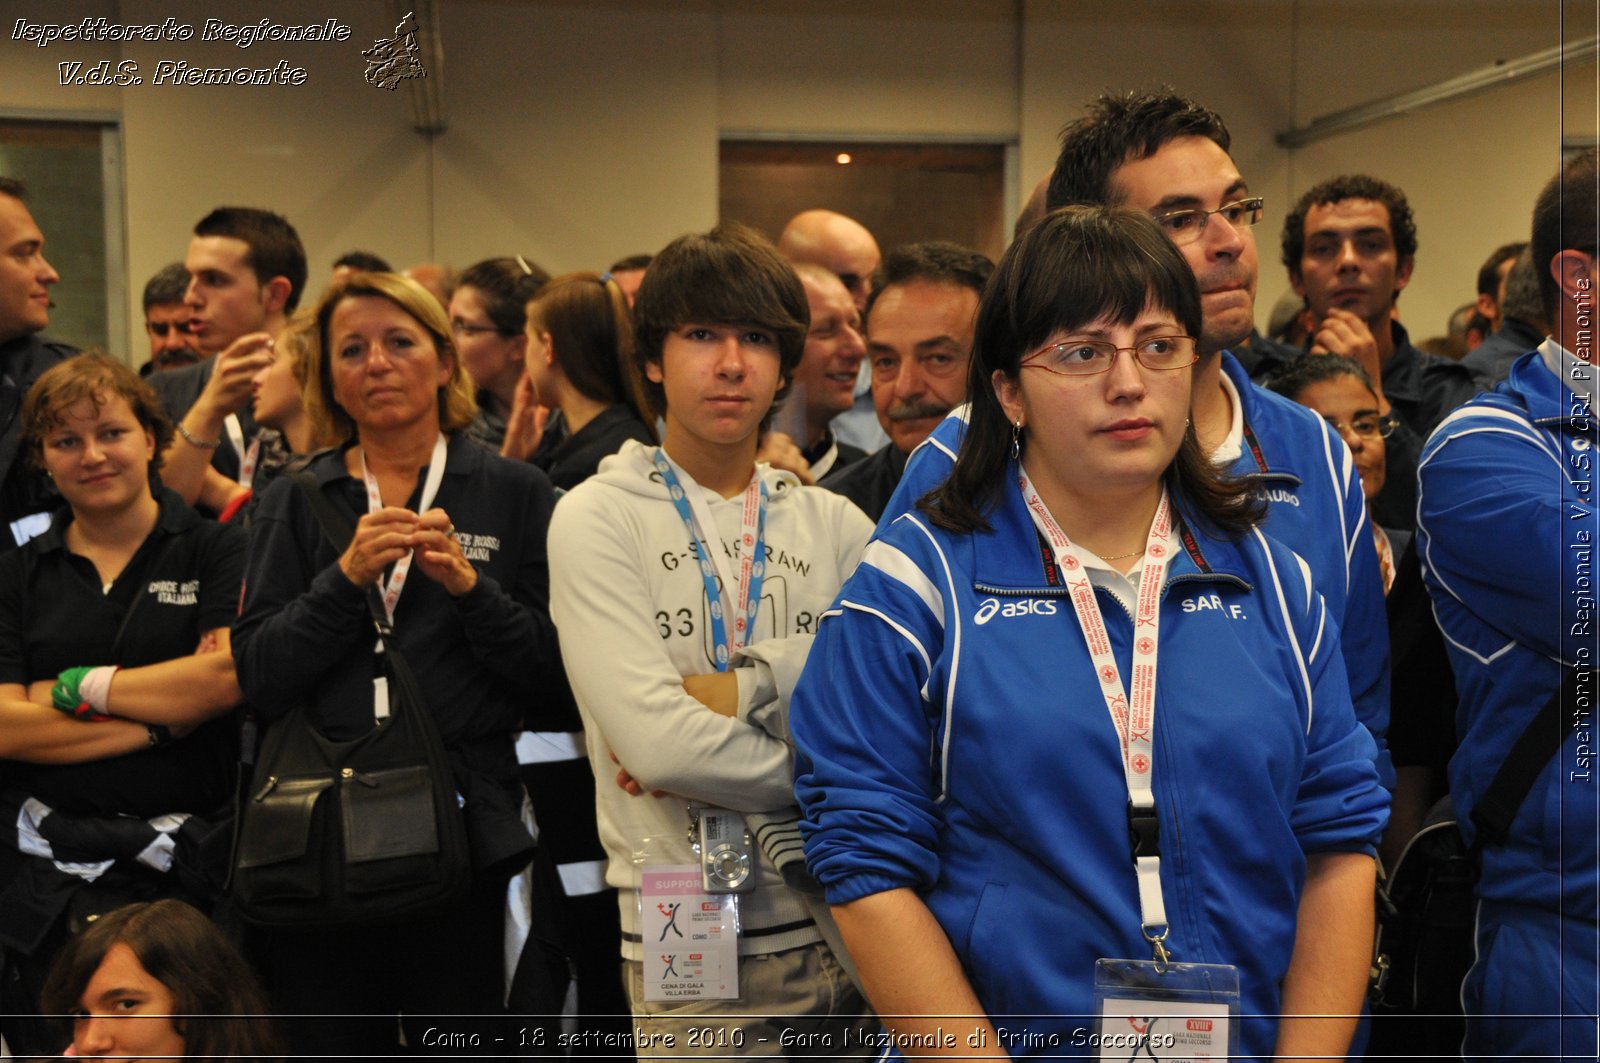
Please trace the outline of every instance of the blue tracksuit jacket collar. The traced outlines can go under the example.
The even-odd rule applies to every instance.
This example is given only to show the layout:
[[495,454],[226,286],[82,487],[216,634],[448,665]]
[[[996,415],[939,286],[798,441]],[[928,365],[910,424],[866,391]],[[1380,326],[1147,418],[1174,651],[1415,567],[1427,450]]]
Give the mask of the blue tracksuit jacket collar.
[[[971,536],[968,542],[975,555],[970,568],[974,575],[974,585],[985,593],[1064,594],[1064,584],[1050,582],[1035,526],[1017,486],[1014,463],[1008,467],[1000,504],[988,514],[992,531]],[[1182,580],[1211,580],[1232,582],[1249,589],[1250,583],[1244,574],[1249,571],[1236,544],[1194,532],[1195,523],[1189,516],[1182,500],[1175,500],[1181,548],[1169,566],[1167,584]]]
[[1536,424],[1592,435],[1596,433],[1595,418],[1573,391],[1543,363],[1537,349],[1518,359],[1513,365],[1507,378],[1491,394],[1518,400]]
[[1281,448],[1272,446],[1277,433],[1273,429],[1275,413],[1270,407],[1268,397],[1274,395],[1262,389],[1252,381],[1242,363],[1227,350],[1219,353],[1222,371],[1232,383],[1239,397],[1244,426],[1243,452],[1229,471],[1235,476],[1265,480],[1281,480],[1299,484],[1305,480]]

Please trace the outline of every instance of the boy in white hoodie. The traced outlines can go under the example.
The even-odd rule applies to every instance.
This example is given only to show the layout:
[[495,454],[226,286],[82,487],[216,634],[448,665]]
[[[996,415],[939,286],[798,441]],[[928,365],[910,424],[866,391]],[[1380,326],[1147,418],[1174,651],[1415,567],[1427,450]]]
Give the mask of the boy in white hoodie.
[[558,503],[550,529],[551,609],[595,769],[599,828],[609,856],[608,882],[620,889],[623,957],[640,1058],[792,1052],[798,1033],[809,1055],[866,1054],[861,1036],[864,1001],[827,945],[802,894],[789,886],[754,837],[794,804],[785,712],[818,619],[855,565],[873,527],[843,496],[801,485],[792,475],[755,462],[760,434],[801,357],[808,321],[808,298],[791,268],[752,230],[729,225],[674,241],[652,263],[636,299],[636,360],[665,427],[661,448],[631,442]]

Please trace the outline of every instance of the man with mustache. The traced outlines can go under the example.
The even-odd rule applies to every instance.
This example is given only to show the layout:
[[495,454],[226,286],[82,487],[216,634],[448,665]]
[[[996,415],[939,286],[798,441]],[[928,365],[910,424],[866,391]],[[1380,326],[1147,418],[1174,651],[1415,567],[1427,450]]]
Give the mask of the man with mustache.
[[907,245],[891,252],[878,272],[867,306],[868,357],[874,410],[890,442],[862,460],[822,479],[822,485],[849,497],[873,519],[878,520],[900,480],[909,455],[954,407],[966,401],[968,361],[972,347],[976,309],[994,264],[982,254],[949,242],[934,241]]
[[174,262],[155,273],[146,283],[142,298],[146,330],[150,345],[150,359],[149,368],[151,372],[168,371],[194,364],[201,356],[188,326],[192,315],[184,300],[189,278],[182,262]]

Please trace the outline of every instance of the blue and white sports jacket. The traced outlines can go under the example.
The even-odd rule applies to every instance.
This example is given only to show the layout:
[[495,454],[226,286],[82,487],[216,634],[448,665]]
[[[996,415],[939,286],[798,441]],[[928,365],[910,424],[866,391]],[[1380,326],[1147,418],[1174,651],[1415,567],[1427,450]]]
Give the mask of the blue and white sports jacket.
[[[1310,566],[1313,582],[1339,624],[1343,657],[1357,716],[1377,742],[1377,763],[1383,784],[1393,790],[1394,775],[1386,743],[1389,715],[1390,670],[1388,632],[1381,578],[1363,493],[1351,454],[1334,429],[1310,409],[1253,383],[1241,364],[1229,352],[1221,352],[1222,368],[1239,394],[1245,428],[1243,451],[1228,472],[1258,484],[1269,506],[1261,528],[1297,553]],[[945,419],[913,454],[878,526],[880,534],[895,517],[914,509],[919,499],[947,479],[966,428],[965,405]]]
[[[881,531],[825,619],[790,708],[808,865],[834,905],[900,887],[917,890],[943,927],[989,1015],[1002,1027],[1058,1037],[1055,1052],[1072,1049],[1071,1031],[1094,1013],[1093,970],[1097,958],[1150,958],[1141,930],[1119,745],[1066,588],[1050,580],[1013,472],[986,534],[953,535],[911,512]],[[1256,531],[1237,544],[1185,534],[1162,599],[1152,782],[1160,818],[1161,876],[1173,954],[1182,960],[1239,966],[1243,1013],[1269,1017],[1247,1022],[1234,1051],[1265,1058],[1273,1049],[1281,980],[1289,965],[1308,852],[1371,851],[1387,818],[1388,797],[1374,769],[1374,741],[1354,718],[1333,620],[1298,557]],[[1114,595],[1096,592],[1123,675],[1130,667],[1133,619]]]
[[[1562,682],[1565,666],[1597,664],[1595,548],[1600,532],[1595,505],[1596,427],[1593,413],[1534,351],[1515,362],[1507,380],[1451,413],[1428,439],[1421,456],[1417,543],[1424,573],[1461,695],[1456,717],[1459,746],[1449,768],[1452,797],[1466,837],[1473,837],[1470,814],[1522,731]],[[1488,900],[1531,905],[1595,923],[1599,885],[1600,778],[1594,777],[1594,705],[1563,706],[1575,726],[1520,808],[1506,845],[1485,847],[1478,893]]]

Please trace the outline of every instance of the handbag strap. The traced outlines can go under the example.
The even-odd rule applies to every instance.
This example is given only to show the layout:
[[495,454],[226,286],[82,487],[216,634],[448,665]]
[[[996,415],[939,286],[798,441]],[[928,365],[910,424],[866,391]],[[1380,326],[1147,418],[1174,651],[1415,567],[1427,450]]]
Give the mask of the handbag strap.
[[[1569,666],[1565,670],[1564,680],[1520,735],[1493,780],[1475,805],[1470,817],[1476,829],[1474,849],[1481,849],[1484,844],[1502,845],[1509,836],[1511,824],[1537,777],[1554,756],[1576,724],[1578,717],[1575,713],[1565,723],[1561,718],[1563,704],[1575,704],[1579,693],[1578,669]],[[1589,684],[1592,696],[1592,677]]]

